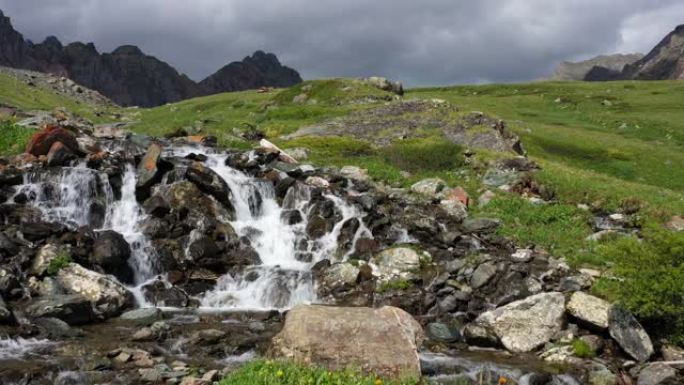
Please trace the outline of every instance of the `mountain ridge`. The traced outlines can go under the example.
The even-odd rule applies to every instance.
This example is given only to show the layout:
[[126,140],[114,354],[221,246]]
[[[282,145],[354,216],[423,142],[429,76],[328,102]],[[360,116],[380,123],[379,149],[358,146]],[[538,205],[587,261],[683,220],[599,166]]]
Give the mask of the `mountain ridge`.
[[45,72],[69,78],[108,97],[118,104],[126,106],[152,107],[204,95],[265,87],[287,87],[301,82],[302,78],[295,70],[282,65],[274,54],[258,51],[239,62],[232,62],[200,82],[195,82],[184,74],[180,73],[171,65],[151,55],[147,55],[136,45],[122,45],[108,53],[100,53],[93,43],[74,42],[64,46],[56,36],[49,36],[41,43],[36,44],[24,38],[22,34],[14,29],[9,18],[0,9],[0,65],[16,68]]

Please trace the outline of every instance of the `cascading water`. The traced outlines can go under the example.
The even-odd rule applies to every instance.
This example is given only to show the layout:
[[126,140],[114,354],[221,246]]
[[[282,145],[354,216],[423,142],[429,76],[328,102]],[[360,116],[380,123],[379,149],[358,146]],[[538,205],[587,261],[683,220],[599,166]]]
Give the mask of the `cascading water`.
[[[342,220],[338,221],[332,231],[315,242],[309,241],[306,250],[312,254],[311,262],[304,262],[297,259],[298,246],[304,236],[306,221],[295,225],[289,225],[283,222],[282,216],[284,209],[276,202],[274,189],[272,185],[248,176],[225,165],[225,156],[209,155],[208,164],[228,185],[233,193],[233,202],[236,212],[236,219],[230,223],[239,235],[248,237],[253,247],[259,255],[262,265],[247,268],[245,272],[238,276],[227,274],[220,279],[215,289],[207,293],[202,300],[202,307],[219,308],[248,308],[259,309],[288,308],[296,304],[316,301],[315,289],[311,270],[313,264],[325,258],[332,258],[337,248],[337,237],[344,222],[348,219],[359,215],[354,208],[333,195],[325,196],[333,201],[342,214]],[[299,210],[306,215],[309,208],[309,192],[305,190],[287,197],[285,207]],[[363,225],[357,232],[357,236],[364,232],[370,234]]]

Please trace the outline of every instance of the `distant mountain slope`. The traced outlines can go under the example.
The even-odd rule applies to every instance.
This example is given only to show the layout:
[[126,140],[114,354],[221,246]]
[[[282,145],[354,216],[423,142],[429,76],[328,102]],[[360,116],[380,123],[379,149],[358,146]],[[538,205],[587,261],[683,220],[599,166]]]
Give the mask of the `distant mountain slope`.
[[565,81],[580,80],[584,80],[588,73],[595,67],[599,67],[618,72],[622,71],[623,67],[628,64],[632,63],[642,58],[643,54],[635,53],[637,54],[625,54],[601,55],[584,61],[576,62],[571,62],[567,61],[560,63],[549,80]]
[[588,72],[584,80],[591,81],[626,80],[684,80],[684,25],[680,25],[671,32],[660,42],[644,57],[636,61],[625,66],[620,72],[612,68],[607,68],[603,65],[597,65]]
[[684,25],[680,25],[670,33],[647,55],[640,60],[626,67],[623,72],[623,76],[630,79],[649,80],[684,80]]
[[121,46],[110,53],[99,53],[92,43],[85,44],[78,42],[64,46],[56,37],[48,37],[44,42],[37,44],[28,41],[14,29],[9,18],[0,11],[0,65],[16,68],[45,72],[67,77],[84,86],[98,91],[120,105],[150,107],[209,94],[250,89],[266,86],[282,87],[293,85],[303,80],[295,70],[281,65],[275,55],[257,51],[253,56],[245,58],[242,62],[231,63],[198,84],[184,75],[177,72],[171,65],[152,56],[144,54],[138,47],[130,45]]

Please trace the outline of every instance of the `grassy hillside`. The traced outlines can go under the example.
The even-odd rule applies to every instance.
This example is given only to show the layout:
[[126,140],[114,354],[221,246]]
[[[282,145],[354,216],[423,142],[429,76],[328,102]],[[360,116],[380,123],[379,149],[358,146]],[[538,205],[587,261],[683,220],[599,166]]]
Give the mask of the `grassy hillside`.
[[[474,166],[463,167],[463,148],[446,140],[430,122],[438,118],[451,124],[473,110],[506,120],[508,127],[520,136],[530,158],[539,163],[542,169],[534,178],[555,190],[558,202],[537,206],[515,195],[502,193],[486,207],[472,207],[471,214],[498,217],[504,222],[500,233],[516,239],[521,246],[535,245],[567,259],[571,264],[598,267],[623,277],[625,281],[605,280],[594,286],[602,295],[625,303],[655,329],[682,336],[684,328],[684,307],[676,305],[684,300],[684,234],[665,231],[662,225],[673,216],[684,215],[684,82],[662,82],[562,83],[558,82],[452,87],[408,90],[403,100],[420,99],[441,105],[441,99],[457,109],[446,111],[440,107],[423,111],[374,115],[374,111],[392,104],[395,96],[357,81],[338,79],[307,82],[291,88],[262,93],[251,91],[214,95],[149,109],[119,109],[97,116],[95,107],[75,103],[37,89],[12,89],[0,75],[0,102],[29,109],[61,106],[95,119],[113,112],[122,112],[125,119],[135,122],[129,129],[147,135],[202,134],[216,135],[222,145],[247,148],[256,144],[242,139],[243,133],[258,132],[285,148],[304,147],[310,150],[310,162],[320,165],[355,165],[367,168],[373,178],[398,186],[407,186],[424,177],[439,176],[453,186],[460,185],[476,198],[484,191],[479,181],[489,162],[500,154],[477,150]],[[639,207],[639,223],[644,230],[639,241],[629,238],[596,242],[584,240],[591,232],[591,213],[577,207],[581,203],[610,214],[626,206]],[[363,135],[323,136],[326,124],[348,118],[352,114],[357,122],[375,121],[379,124],[398,117],[413,121],[410,139],[393,141],[388,146],[378,146],[374,140],[361,140]],[[283,137],[307,126],[324,127],[317,135],[287,139]],[[3,135],[5,151],[24,137]],[[379,133],[393,134],[405,128],[389,125]]]

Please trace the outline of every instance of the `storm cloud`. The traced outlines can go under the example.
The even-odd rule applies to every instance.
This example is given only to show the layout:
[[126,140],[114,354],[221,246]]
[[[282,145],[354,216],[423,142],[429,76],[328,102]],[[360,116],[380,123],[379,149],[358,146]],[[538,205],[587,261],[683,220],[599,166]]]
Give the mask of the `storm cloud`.
[[42,41],[47,35],[55,35],[64,43],[75,41],[93,42],[101,52],[108,52],[123,44],[136,44],[145,52],[166,61],[198,81],[231,61],[238,60],[258,49],[276,53],[283,63],[296,69],[306,78],[382,75],[401,80],[410,86],[483,82],[506,82],[538,79],[549,74],[557,63],[563,60],[578,60],[605,53],[646,52],[678,24],[684,23],[684,3],[678,0],[300,0],[0,0],[0,7],[13,21],[15,28],[34,41]]

